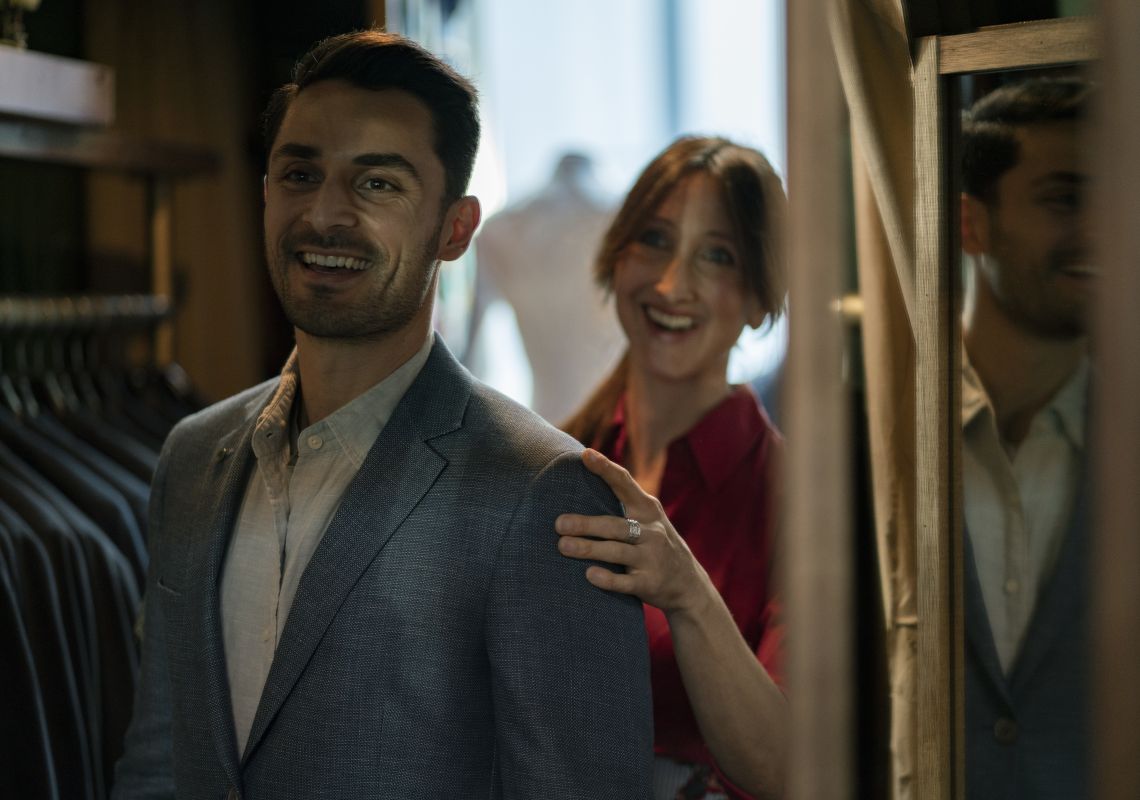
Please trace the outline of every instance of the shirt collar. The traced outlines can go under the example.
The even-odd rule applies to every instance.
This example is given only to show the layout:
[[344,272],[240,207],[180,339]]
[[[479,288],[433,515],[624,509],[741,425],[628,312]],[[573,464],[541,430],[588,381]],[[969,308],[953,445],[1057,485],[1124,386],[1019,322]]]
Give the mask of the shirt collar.
[[[729,395],[703,417],[687,432],[670,443],[668,450],[668,461],[672,462],[677,449],[686,448],[690,451],[703,480],[709,488],[715,489],[735,473],[736,469],[770,425],[752,392],[745,386],[735,388]],[[611,452],[619,463],[623,460],[628,443],[628,435],[625,423],[625,394],[618,401],[611,424],[611,431],[604,439],[613,442]]]
[[979,377],[970,362],[965,348],[962,347],[962,386],[961,407],[963,428],[968,427],[973,420],[985,411],[989,411],[992,416],[992,409],[989,398]]
[[[1046,413],[1054,415],[1065,435],[1076,448],[1084,450],[1085,441],[1087,393],[1091,368],[1088,356],[1082,358],[1076,369],[1039,414]],[[963,429],[967,428],[973,421],[985,412],[993,416],[992,404],[977,373],[970,363],[964,347],[962,353],[962,397],[961,404]]]
[[1062,429],[1075,447],[1082,450],[1085,446],[1086,431],[1088,388],[1091,369],[1087,355],[1082,360],[1070,378],[1052,398],[1047,408],[1055,414],[1059,420]]
[[[347,456],[358,468],[394,412],[397,405],[421,371],[431,353],[434,337],[429,335],[419,350],[403,364],[374,386],[322,420],[309,426],[300,435],[308,436],[327,430],[337,439]],[[255,428],[257,435],[269,430],[287,432],[300,380],[297,352],[294,348],[283,369],[277,389],[258,419]],[[263,436],[255,435],[255,453],[258,442]],[[286,441],[288,437],[282,436],[278,441]]]

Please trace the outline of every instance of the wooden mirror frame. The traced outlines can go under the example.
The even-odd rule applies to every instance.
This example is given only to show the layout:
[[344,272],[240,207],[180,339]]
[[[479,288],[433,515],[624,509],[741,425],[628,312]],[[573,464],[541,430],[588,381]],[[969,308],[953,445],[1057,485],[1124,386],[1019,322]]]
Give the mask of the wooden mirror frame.
[[1081,17],[990,27],[971,33],[918,39],[913,78],[916,240],[916,336],[917,600],[918,607],[916,797],[932,800],[961,800],[965,795],[963,563],[961,488],[961,328],[957,318],[962,289],[956,228],[959,179],[954,168],[959,139],[958,77],[973,73],[1041,68],[1089,62],[1097,57],[1094,19]]

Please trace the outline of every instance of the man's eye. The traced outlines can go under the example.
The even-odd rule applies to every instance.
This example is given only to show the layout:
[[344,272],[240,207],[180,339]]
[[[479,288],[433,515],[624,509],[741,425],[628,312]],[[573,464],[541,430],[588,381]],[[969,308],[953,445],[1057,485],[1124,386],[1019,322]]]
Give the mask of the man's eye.
[[313,182],[316,179],[312,173],[304,170],[294,169],[286,171],[282,175],[282,181],[291,184],[304,184]]
[[1079,209],[1081,200],[1079,196],[1075,193],[1065,193],[1044,196],[1041,201],[1044,205],[1052,210],[1060,212],[1072,212]]
[[374,192],[388,192],[398,190],[397,186],[387,179],[376,177],[372,177],[364,180],[362,186],[369,191]]

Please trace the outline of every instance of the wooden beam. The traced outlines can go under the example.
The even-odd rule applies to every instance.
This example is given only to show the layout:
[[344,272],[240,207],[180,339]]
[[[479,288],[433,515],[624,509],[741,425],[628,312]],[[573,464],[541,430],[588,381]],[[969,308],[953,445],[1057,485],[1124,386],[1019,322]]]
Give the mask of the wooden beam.
[[943,74],[952,74],[1025,69],[1085,62],[1097,58],[1095,21],[1089,17],[1065,18],[987,27],[971,33],[940,37],[939,71]]
[[45,53],[0,46],[0,114],[27,117],[77,125],[110,125],[114,119],[114,70],[106,66]]
[[126,172],[138,175],[162,174],[173,177],[184,177],[216,171],[220,166],[220,160],[214,152],[203,148],[147,140],[122,134],[112,130],[75,128],[56,124],[0,118],[0,158],[11,158],[26,161]]

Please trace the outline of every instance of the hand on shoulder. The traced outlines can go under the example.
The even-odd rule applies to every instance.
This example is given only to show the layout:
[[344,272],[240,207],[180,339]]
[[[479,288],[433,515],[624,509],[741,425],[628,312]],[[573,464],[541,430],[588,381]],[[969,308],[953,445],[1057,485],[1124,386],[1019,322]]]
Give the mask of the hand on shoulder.
[[581,458],[587,469],[605,480],[624,507],[627,517],[563,514],[556,519],[555,527],[560,536],[558,547],[562,554],[570,558],[596,560],[626,567],[624,574],[594,564],[586,570],[586,580],[602,589],[630,594],[668,613],[699,615],[713,587],[706,573],[666,515],[659,500],[642,490],[627,470],[594,450],[586,449]]

